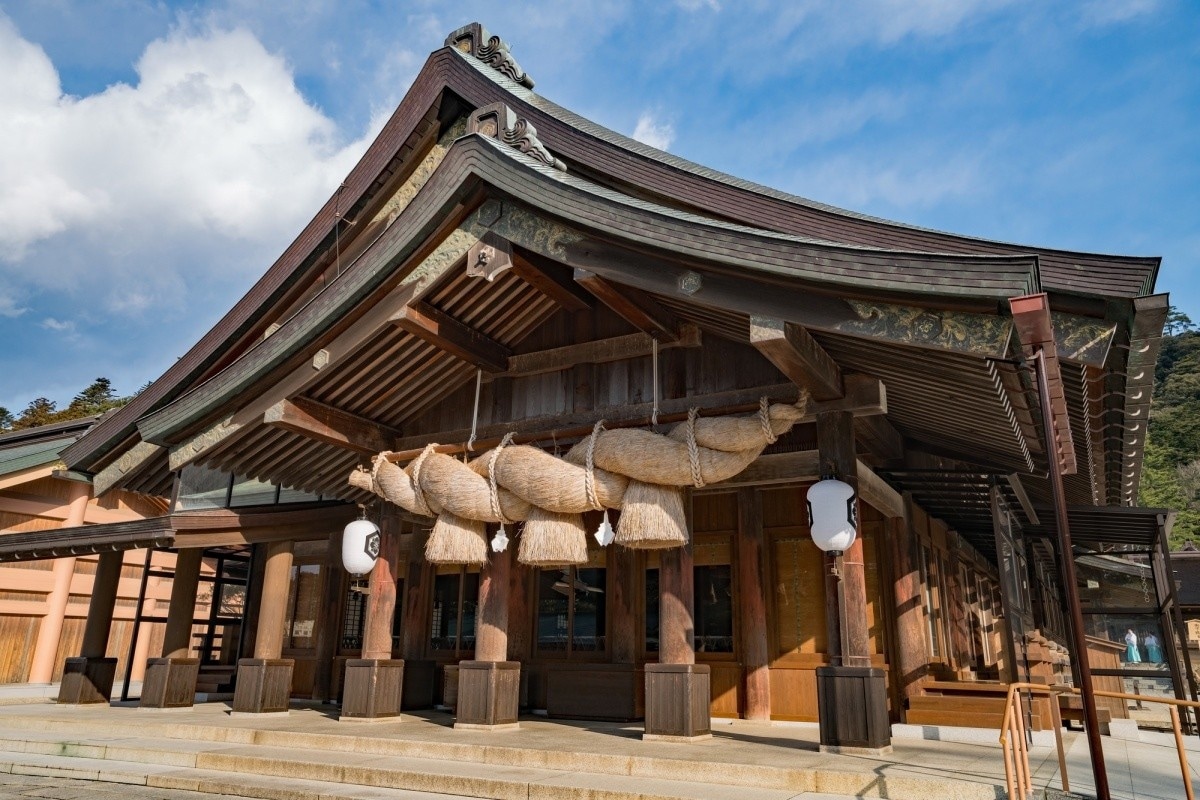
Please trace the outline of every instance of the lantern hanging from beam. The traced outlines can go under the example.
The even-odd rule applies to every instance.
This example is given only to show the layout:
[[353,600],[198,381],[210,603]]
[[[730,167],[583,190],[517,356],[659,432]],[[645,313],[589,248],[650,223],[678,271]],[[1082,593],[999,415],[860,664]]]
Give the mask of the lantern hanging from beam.
[[845,482],[830,477],[817,482],[810,487],[807,494],[807,503],[810,533],[815,544],[823,551],[837,554],[849,548],[856,539],[858,522],[857,499],[854,488]]
[[342,544],[342,560],[344,568],[353,575],[363,575],[371,572],[379,556],[381,541],[380,528],[364,517],[349,523],[344,529]]

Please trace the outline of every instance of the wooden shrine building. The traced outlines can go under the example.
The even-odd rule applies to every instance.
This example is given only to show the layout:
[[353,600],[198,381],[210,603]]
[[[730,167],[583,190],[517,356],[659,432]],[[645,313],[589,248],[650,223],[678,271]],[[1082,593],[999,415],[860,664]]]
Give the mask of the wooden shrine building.
[[[521,707],[564,717],[646,719],[649,734],[702,736],[710,716],[818,720],[818,669],[832,665],[859,670],[864,723],[992,724],[984,707],[1006,680],[1062,677],[1067,667],[1052,476],[1059,473],[1077,540],[1106,558],[1133,544],[1160,561],[1167,513],[1134,508],[1166,295],[1153,294],[1159,260],[1061,251],[975,239],[853,214],[720,174],[611,132],[539,96],[502,41],[471,24],[431,55],[399,107],[343,184],[252,289],[164,376],[61,454],[72,474],[99,495],[118,490],[168,499],[172,512],[145,520],[60,531],[53,545],[0,536],[1,559],[101,552],[87,633],[64,683],[64,699],[107,699],[112,582],[124,548],[167,546],[179,554],[164,643],[147,672],[143,703],[190,704],[198,662],[238,663],[237,710],[284,711],[289,696],[343,701],[343,717],[371,717],[444,703],[464,725],[510,725]],[[680,488],[689,536],[685,546],[643,550],[595,541],[601,505],[583,515],[587,552],[569,565],[529,566],[518,558],[521,524],[506,527],[514,545],[476,565],[430,563],[425,552],[434,517],[390,504],[370,489],[373,456],[407,470],[427,451],[482,463],[496,447],[524,445],[564,459],[596,429],[658,431],[684,443],[690,418],[755,417],[762,401],[800,409],[799,417],[733,476]],[[190,617],[199,565],[214,554],[249,559],[245,606],[233,645],[200,653],[202,626]],[[809,535],[806,488],[830,475],[857,489],[857,540],[838,557],[822,554]],[[350,577],[341,566],[341,533],[361,505],[383,533],[370,579]],[[1086,632],[1100,651],[1112,645],[1101,622]],[[1186,671],[1168,646],[1177,692]],[[1159,637],[1175,642],[1168,612]]]

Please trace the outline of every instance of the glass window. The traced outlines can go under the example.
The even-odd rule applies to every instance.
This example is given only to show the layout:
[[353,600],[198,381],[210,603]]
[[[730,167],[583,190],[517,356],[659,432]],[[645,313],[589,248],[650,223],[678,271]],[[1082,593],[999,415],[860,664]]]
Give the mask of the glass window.
[[694,610],[695,652],[730,653],[734,651],[734,638],[732,595],[732,575],[730,565],[698,566],[694,570]]
[[456,574],[444,574],[435,576],[432,618],[431,646],[433,650],[460,652],[474,649],[476,615],[478,603],[479,574],[460,572]]
[[606,603],[605,598],[606,568],[576,568],[575,567],[541,571],[538,578],[537,647],[540,652],[603,652],[606,647]]
[[230,485],[230,476],[227,472],[211,469],[207,467],[190,464],[184,467],[180,474],[178,501],[177,505],[179,510],[209,509],[226,507]]
[[277,503],[281,504],[313,502],[320,500],[320,496],[292,488],[282,487],[279,490]]
[[[695,635],[694,642],[695,651],[699,653],[734,653],[734,638],[732,592],[732,572],[731,565],[694,566],[693,613]],[[645,647],[647,653],[656,653],[659,649],[660,574],[658,569],[647,569],[645,583],[646,590]]]
[[361,650],[364,629],[366,597],[365,593],[366,585],[364,581],[353,582],[348,588],[344,610],[341,643],[341,650]]
[[1078,556],[1075,562],[1080,601],[1084,609],[1157,609],[1156,585],[1149,564],[1117,556],[1092,554]]
[[235,476],[230,495],[230,507],[242,507],[266,505],[274,505],[278,489],[275,485],[250,478]]
[[1084,624],[1089,636],[1106,641],[1109,646],[1089,645],[1089,656],[1093,670],[1116,669],[1137,673],[1146,672],[1166,671],[1168,667],[1165,638],[1159,620],[1156,615],[1142,614],[1085,613]]
[[307,649],[315,647],[315,628],[320,605],[321,581],[321,566],[316,564],[293,565],[287,612],[287,623],[284,648]]
[[943,655],[940,632],[942,624],[942,614],[940,593],[937,581],[936,562],[930,549],[921,545],[920,552],[919,568],[927,623],[927,631],[931,655],[936,658]]

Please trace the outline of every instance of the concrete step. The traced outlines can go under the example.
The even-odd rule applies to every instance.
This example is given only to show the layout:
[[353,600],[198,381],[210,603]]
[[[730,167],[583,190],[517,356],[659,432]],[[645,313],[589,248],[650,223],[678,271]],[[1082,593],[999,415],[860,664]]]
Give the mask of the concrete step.
[[[189,767],[167,762],[186,761],[178,750],[146,749],[127,745],[111,749],[112,757],[94,757],[86,746],[75,749],[75,755],[55,755],[0,751],[0,785],[4,773],[52,776],[281,800],[333,800],[341,798],[392,798],[408,800],[445,800],[445,794],[501,800],[725,800],[731,797],[730,787],[678,781],[510,768],[424,761],[420,772],[402,759],[386,759],[386,766],[373,766],[369,757],[343,758],[347,763],[318,763],[279,758],[282,753],[252,757],[240,752],[227,752],[198,759],[205,766]],[[737,800],[789,800],[804,795],[792,790],[738,789]]]
[[1003,787],[986,779],[963,780],[945,772],[840,758],[835,765],[814,753],[799,751],[789,765],[721,762],[719,739],[700,746],[705,752],[679,757],[623,752],[618,738],[610,752],[586,752],[518,746],[520,734],[490,739],[487,744],[378,735],[395,725],[420,724],[407,722],[347,727],[343,734],[184,722],[171,712],[129,711],[138,721],[118,729],[98,721],[53,715],[8,715],[0,732],[0,750],[23,753],[33,757],[64,757],[145,764],[149,767],[219,771],[235,782],[248,775],[448,793],[499,800],[621,800],[631,798],[782,800],[807,792],[870,797],[884,795],[894,800],[995,799]]

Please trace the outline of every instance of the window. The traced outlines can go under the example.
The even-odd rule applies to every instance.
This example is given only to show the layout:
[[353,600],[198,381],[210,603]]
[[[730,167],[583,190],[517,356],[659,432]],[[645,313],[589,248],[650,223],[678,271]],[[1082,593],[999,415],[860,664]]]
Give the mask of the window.
[[475,650],[475,628],[479,589],[479,574],[466,572],[460,568],[457,572],[436,575],[434,585],[434,597],[432,611],[431,648],[436,651],[448,651],[456,653]]
[[302,564],[292,566],[287,609],[284,648],[309,649],[315,647],[315,628],[320,607],[321,582],[321,566],[317,564]]
[[537,635],[537,650],[542,653],[603,652],[606,648],[606,603],[605,598],[606,568],[576,568],[575,567],[541,571],[538,578]]
[[189,464],[182,469],[177,480],[177,499],[174,510],[188,510],[315,502],[322,498],[305,492],[268,483],[203,466]]
[[[734,639],[732,593],[732,570],[729,564],[694,567],[693,614],[695,636],[694,645],[696,653],[734,653]],[[660,595],[659,569],[649,569],[646,573],[646,629],[645,649],[649,653],[659,652],[659,621]]]
[[921,545],[920,552],[919,569],[931,656],[938,658],[943,656],[942,640],[940,633],[942,626],[941,596],[936,561],[930,548]]

